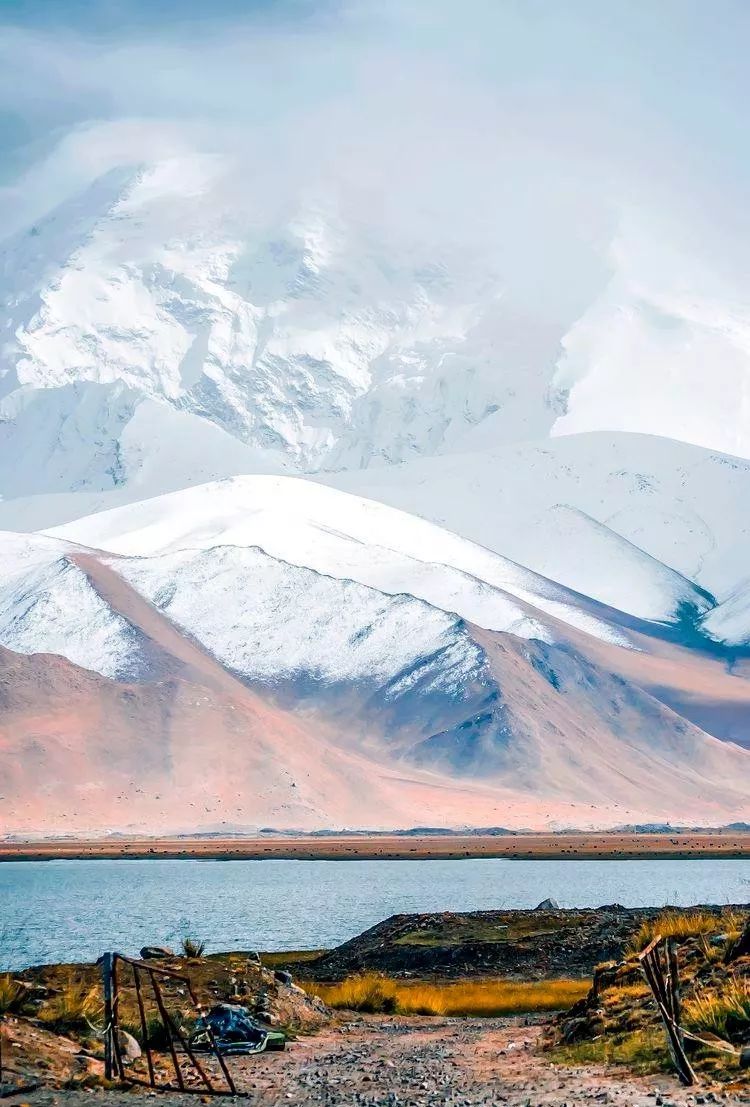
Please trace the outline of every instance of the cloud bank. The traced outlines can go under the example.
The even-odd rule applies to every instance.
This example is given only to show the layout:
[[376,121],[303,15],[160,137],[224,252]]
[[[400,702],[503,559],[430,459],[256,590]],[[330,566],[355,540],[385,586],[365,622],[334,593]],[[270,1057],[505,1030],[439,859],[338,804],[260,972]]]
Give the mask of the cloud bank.
[[[536,319],[565,333],[587,311],[587,322],[562,349],[558,383],[564,407],[593,358],[615,364],[601,353],[601,339],[620,307],[606,290],[627,285],[628,304],[645,300],[655,312],[723,333],[740,351],[732,387],[747,387],[744,313],[736,307],[750,291],[745,204],[748,170],[743,117],[749,81],[744,60],[750,10],[733,0],[708,7],[696,0],[665,0],[656,7],[641,0],[617,7],[579,0],[556,4],[509,0],[345,0],[316,3],[171,3],[84,4],[61,0],[53,20],[32,2],[11,6],[0,34],[0,96],[7,124],[0,204],[0,236],[21,229],[113,167],[197,153],[229,160],[218,202],[247,210],[248,218],[271,222],[312,197],[397,243],[412,238],[441,247],[481,251]],[[587,429],[590,421],[568,410],[566,429]],[[615,361],[618,382],[629,373],[627,357]]]

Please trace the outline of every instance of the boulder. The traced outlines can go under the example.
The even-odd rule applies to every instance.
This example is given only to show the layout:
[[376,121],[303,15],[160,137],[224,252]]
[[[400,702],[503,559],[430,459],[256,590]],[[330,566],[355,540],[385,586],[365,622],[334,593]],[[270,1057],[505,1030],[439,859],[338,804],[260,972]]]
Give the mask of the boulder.
[[575,1041],[583,1036],[589,1025],[586,1017],[581,1016],[568,1019],[563,1023],[561,1028],[563,1039],[567,1044]]
[[739,1067],[742,1069],[750,1069],[750,1045],[746,1045],[741,1048],[739,1060]]
[[546,898],[540,902],[534,910],[539,911],[548,911],[559,910],[560,906],[557,901],[552,898]]
[[275,980],[284,984],[289,985],[293,985],[293,977],[290,972],[283,970],[276,970],[274,973]]
[[121,1055],[123,1059],[126,1063],[131,1063],[141,1057],[142,1053],[140,1045],[137,1041],[131,1034],[121,1028],[118,1032],[118,1042]]
[[726,958],[727,962],[733,961],[745,956],[750,956],[750,919],[748,919],[743,930],[737,939],[730,947],[727,952]]
[[614,960],[602,963],[595,968],[593,976],[593,992],[594,996],[598,996],[600,992],[611,986],[615,982],[622,963]]
[[173,950],[166,947],[154,946],[144,946],[140,952],[141,959],[147,960],[150,959],[170,959],[176,956]]

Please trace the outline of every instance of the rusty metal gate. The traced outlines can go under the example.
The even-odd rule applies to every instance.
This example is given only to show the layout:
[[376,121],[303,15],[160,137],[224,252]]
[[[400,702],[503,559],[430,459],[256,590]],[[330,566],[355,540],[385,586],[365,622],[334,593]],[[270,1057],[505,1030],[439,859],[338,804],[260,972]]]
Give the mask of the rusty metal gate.
[[[160,1090],[172,1090],[214,1095],[239,1095],[231,1073],[218,1047],[209,1023],[205,1019],[205,1011],[194,990],[189,977],[174,971],[129,958],[115,952],[104,954],[101,960],[105,1007],[105,1074],[108,1079],[118,1079]],[[123,999],[129,982],[134,997],[147,1071],[143,1075],[131,1067],[126,1071],[121,1040]],[[190,1035],[170,1008],[170,991],[173,995],[176,989],[178,995],[189,999],[197,1019],[202,1019],[208,1048],[201,1063],[190,1041]],[[174,1078],[163,1079],[158,1056],[153,1044],[154,1024],[163,1029],[163,1038]],[[206,1060],[215,1060],[215,1073],[211,1073]],[[149,1003],[153,1008],[156,1018],[148,1018]]]

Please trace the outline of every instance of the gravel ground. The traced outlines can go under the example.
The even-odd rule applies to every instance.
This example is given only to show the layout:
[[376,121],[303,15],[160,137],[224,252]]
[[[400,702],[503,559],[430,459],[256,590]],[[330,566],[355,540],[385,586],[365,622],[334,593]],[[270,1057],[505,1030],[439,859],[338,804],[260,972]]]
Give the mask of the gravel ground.
[[[249,1094],[249,1102],[262,1105],[346,1107],[572,1107],[582,1103],[621,1105],[625,1107],[690,1107],[694,1104],[719,1103],[729,1106],[750,1103],[750,1092],[725,1092],[715,1088],[682,1089],[673,1077],[625,1077],[618,1069],[566,1068],[551,1065],[539,1047],[540,1025],[525,1026],[523,1019],[434,1019],[372,1016],[342,1023],[290,1044],[287,1051],[233,1062],[238,1085]],[[34,1107],[83,1107],[92,1103],[107,1107],[150,1106],[157,1093],[41,1089],[2,1101],[10,1107],[26,1103]],[[159,1096],[172,1107],[185,1107],[212,1099],[168,1093]]]

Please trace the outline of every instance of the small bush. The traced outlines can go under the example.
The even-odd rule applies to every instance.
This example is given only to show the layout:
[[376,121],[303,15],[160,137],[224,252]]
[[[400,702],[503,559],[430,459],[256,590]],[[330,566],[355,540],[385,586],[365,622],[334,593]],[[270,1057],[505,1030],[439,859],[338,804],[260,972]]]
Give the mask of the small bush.
[[181,945],[184,956],[189,959],[199,959],[203,957],[206,947],[206,942],[194,938],[189,936],[182,937]]
[[7,1013],[11,1013],[19,1011],[25,1001],[26,990],[20,982],[14,979],[8,974],[0,974],[0,1016]]

